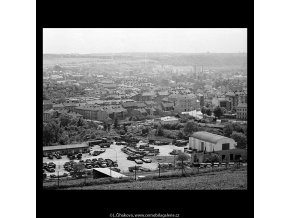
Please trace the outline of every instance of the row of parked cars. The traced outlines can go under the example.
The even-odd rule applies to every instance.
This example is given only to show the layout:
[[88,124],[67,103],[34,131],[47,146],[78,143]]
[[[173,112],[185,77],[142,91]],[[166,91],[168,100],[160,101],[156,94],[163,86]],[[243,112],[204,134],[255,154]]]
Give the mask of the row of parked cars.
[[55,172],[56,164],[52,162],[48,162],[50,163],[43,163],[43,171],[45,174],[45,169],[46,171],[52,173],[50,172]]
[[48,159],[52,159],[51,160],[55,157],[57,159],[61,159],[62,158],[60,154],[61,153],[56,152],[53,154],[48,154]]

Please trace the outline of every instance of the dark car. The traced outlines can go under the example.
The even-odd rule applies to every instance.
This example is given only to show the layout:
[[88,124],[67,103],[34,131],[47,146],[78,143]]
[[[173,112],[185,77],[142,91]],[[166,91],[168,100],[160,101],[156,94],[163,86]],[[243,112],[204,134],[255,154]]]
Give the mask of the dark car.
[[54,174],[52,174],[51,173],[50,178],[56,178],[58,177]]
[[110,169],[114,171],[116,172],[118,172],[122,171],[118,168],[114,167]]
[[55,172],[55,169],[53,168],[47,168],[46,170],[49,172]]
[[146,163],[151,163],[153,161],[151,159],[147,158],[142,158],[141,160]]
[[142,167],[138,168],[142,171],[146,172],[150,172],[151,170],[147,168]]
[[101,143],[100,146],[102,148],[106,148],[104,147],[109,148],[111,144],[112,143],[105,142],[106,143]]
[[90,163],[93,162],[89,159],[86,159],[85,162],[86,163]]
[[49,154],[48,157],[48,159],[53,159],[53,155],[51,154]]

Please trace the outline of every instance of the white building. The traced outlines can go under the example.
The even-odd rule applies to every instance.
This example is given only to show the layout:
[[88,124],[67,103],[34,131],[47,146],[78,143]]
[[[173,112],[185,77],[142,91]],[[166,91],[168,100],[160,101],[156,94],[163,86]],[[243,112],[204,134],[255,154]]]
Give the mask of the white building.
[[234,149],[237,143],[232,139],[230,138],[214,134],[208,132],[200,131],[201,132],[197,132],[193,133],[191,137],[189,137],[189,147],[193,149],[197,149],[197,151],[202,151],[206,150],[208,152],[217,151]]
[[175,117],[168,116],[160,118],[161,122],[161,124],[174,124],[179,122],[179,119]]

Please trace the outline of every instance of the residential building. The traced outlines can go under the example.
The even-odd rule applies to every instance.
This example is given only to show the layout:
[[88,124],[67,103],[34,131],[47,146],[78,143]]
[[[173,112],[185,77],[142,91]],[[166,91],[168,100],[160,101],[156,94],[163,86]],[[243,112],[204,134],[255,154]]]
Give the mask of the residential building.
[[240,103],[236,108],[236,115],[237,119],[246,120],[247,120],[247,103]]

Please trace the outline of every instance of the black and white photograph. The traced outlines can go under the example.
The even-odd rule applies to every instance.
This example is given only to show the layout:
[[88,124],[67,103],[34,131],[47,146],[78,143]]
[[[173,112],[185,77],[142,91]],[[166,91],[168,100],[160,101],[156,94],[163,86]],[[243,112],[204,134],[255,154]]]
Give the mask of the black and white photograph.
[[248,75],[247,28],[43,28],[42,119],[43,190],[248,190],[248,144],[247,140],[248,114]]

